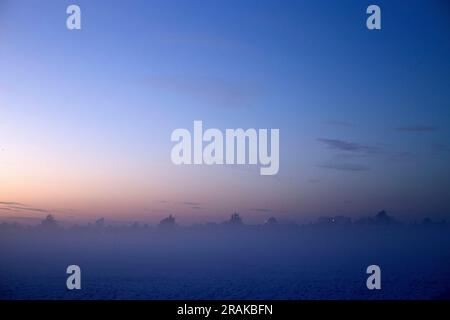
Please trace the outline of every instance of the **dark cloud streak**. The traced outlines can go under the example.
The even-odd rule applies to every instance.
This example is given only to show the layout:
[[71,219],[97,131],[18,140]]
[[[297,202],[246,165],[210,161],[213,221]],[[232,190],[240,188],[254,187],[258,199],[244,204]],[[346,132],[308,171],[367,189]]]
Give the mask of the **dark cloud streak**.
[[405,132],[424,132],[424,133],[428,132],[432,132],[437,130],[437,127],[428,125],[406,125],[408,126],[403,126],[395,128],[396,131]]
[[378,151],[379,149],[378,147],[360,144],[343,140],[323,138],[318,138],[317,140],[322,143],[326,145],[329,149],[351,152],[370,153]]
[[330,163],[328,164],[323,164],[319,165],[319,167],[327,169],[337,170],[340,171],[344,171],[357,172],[366,171],[370,170],[370,168],[366,166],[358,164],[346,163],[336,163],[332,164]]

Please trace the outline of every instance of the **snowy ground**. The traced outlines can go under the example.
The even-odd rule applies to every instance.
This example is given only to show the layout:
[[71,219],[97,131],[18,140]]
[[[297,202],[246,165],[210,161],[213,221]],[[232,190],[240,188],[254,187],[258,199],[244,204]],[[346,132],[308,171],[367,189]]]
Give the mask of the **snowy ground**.
[[[307,227],[282,230],[259,229],[227,230],[181,230],[166,232],[153,229],[121,232],[75,231],[63,231],[52,233],[22,230],[0,232],[0,299],[7,299],[443,299],[450,299],[450,230],[449,226],[429,227],[422,226],[358,227],[352,226],[341,228]],[[372,292],[366,288],[366,267],[372,264],[380,265],[382,273],[382,290]],[[71,264],[80,265],[82,272],[82,290],[66,290],[66,267]]]

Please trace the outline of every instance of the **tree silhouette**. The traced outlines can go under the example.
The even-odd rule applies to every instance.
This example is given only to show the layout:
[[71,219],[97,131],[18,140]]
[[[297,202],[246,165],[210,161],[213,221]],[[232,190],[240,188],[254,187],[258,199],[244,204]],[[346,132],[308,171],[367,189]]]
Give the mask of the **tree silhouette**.
[[271,217],[265,221],[264,224],[267,225],[277,225],[278,222],[275,217]]
[[243,224],[242,220],[240,216],[236,211],[235,213],[233,213],[230,217],[229,223],[233,225],[241,225]]
[[41,225],[43,227],[47,229],[55,229],[58,227],[58,223],[52,214],[48,214],[44,220],[42,220]]
[[171,215],[169,215],[169,216],[161,220],[159,224],[159,227],[166,228],[172,228],[176,226],[175,218]]
[[95,221],[95,226],[98,228],[102,228],[104,227],[105,219],[102,217]]

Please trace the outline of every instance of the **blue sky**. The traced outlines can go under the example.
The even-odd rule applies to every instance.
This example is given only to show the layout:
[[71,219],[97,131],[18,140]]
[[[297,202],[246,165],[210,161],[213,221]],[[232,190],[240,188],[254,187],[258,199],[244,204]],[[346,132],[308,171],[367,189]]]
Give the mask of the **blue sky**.
[[[327,214],[364,215],[383,208],[411,220],[426,215],[447,216],[450,209],[450,129],[448,125],[450,117],[450,34],[449,5],[444,1],[376,1],[382,11],[382,30],[370,31],[365,27],[367,1],[158,1],[0,1],[0,164],[0,201],[20,203],[50,211],[62,217],[106,216],[157,219],[171,212],[186,222],[220,219],[235,209],[255,222],[272,215],[297,220],[306,220]],[[176,167],[170,162],[171,132],[177,128],[192,128],[193,120],[203,120],[205,127],[230,128],[280,128],[280,173],[272,177],[260,177],[256,167]],[[82,30],[66,30],[66,6],[75,3],[82,9]],[[9,216],[11,210],[4,208],[0,215]]]

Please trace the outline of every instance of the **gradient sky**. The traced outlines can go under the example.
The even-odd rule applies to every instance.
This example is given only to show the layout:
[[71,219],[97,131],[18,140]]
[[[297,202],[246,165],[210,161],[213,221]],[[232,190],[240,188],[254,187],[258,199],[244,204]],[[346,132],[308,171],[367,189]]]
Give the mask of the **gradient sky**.
[[[182,223],[225,220],[232,211],[239,211],[246,221],[260,222],[270,216],[299,221],[308,221],[322,215],[366,216],[384,208],[397,217],[411,220],[425,216],[450,217],[450,5],[445,1],[173,1],[0,1],[0,218],[41,219],[48,211],[65,220],[90,219],[101,216],[111,220],[157,221],[171,212]],[[170,159],[170,133],[177,128],[192,128],[194,120],[203,120],[204,128],[280,128],[280,172],[275,176],[260,176],[258,166],[174,166]],[[382,9],[382,31],[369,31],[365,25],[367,5],[377,3]],[[69,31],[66,27],[66,7],[74,2],[82,9],[82,31]]]

